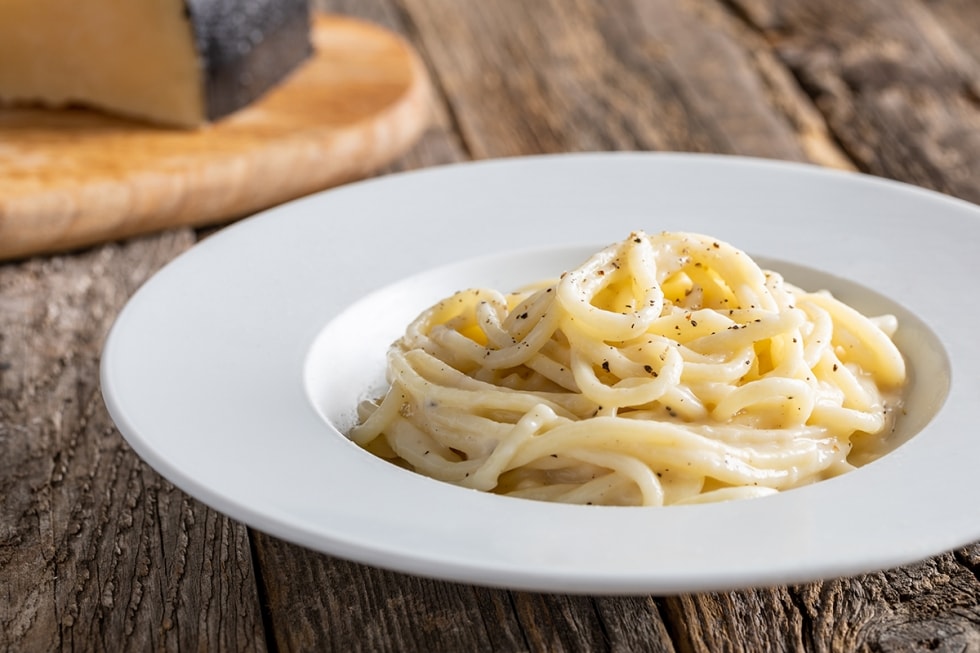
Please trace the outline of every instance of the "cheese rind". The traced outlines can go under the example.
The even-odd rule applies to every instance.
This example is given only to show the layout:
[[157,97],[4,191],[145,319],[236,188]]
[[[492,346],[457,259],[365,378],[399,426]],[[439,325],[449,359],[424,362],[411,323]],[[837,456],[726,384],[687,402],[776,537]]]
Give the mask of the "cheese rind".
[[308,3],[304,0],[92,0],[80,3],[61,0],[4,0],[0,5],[0,101],[51,106],[83,105],[161,124],[192,127],[225,116],[255,100],[284,77],[311,53]]
[[197,48],[204,66],[206,119],[212,120],[222,117],[251,102],[281,80],[283,76],[311,54],[309,9],[307,0],[187,0],[187,7],[194,26]]

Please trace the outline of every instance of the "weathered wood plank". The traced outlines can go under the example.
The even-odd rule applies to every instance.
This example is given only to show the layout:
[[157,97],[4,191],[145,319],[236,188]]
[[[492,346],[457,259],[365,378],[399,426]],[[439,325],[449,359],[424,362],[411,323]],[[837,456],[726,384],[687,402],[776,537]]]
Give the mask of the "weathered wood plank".
[[663,602],[679,649],[683,651],[794,651],[803,650],[802,624],[803,620],[787,588],[773,588],[724,593],[717,593],[668,597]]
[[[921,0],[949,36],[964,53],[972,57],[975,64],[980,62],[980,6],[973,0]],[[980,83],[976,78],[973,82]],[[980,96],[978,91],[976,95]]]
[[676,650],[657,603],[651,597],[592,597],[516,592],[513,603],[531,651],[645,651],[663,653],[671,653]]
[[675,651],[654,599],[639,597],[612,597],[594,598],[496,590],[425,579],[373,568],[317,554],[259,533],[254,534],[261,569],[275,570],[277,578],[262,577],[265,599],[272,609],[273,634],[279,651],[323,649],[353,651],[531,651],[545,653],[556,651]]
[[264,650],[264,641],[246,530],[187,498],[143,464],[118,435],[103,407],[97,371],[101,346],[108,327],[125,300],[158,267],[194,242],[191,232],[179,231],[119,245],[109,245],[79,254],[0,265],[0,651],[199,649]]
[[798,587],[667,598],[668,611],[673,621],[691,625],[679,632],[681,650],[698,651],[848,651],[968,651],[980,649],[980,586],[975,575],[956,558],[960,556],[950,553],[916,564],[880,573],[804,585]]
[[520,632],[506,628],[508,621],[495,618],[508,610],[506,592],[490,592],[452,583],[441,583],[355,564],[310,552],[262,534],[254,534],[259,561],[264,569],[276,569],[277,579],[263,577],[266,601],[272,608],[272,626],[277,648],[282,651],[328,650],[361,651],[477,651],[518,650],[524,647]]
[[898,569],[851,579],[842,579],[796,588],[795,596],[808,626],[807,635],[813,642],[825,642],[824,650],[913,650],[966,651],[980,649],[980,586],[974,573],[967,569],[950,553]]
[[779,57],[792,71],[823,113],[837,140],[863,171],[928,187],[980,203],[980,63],[957,42],[977,43],[964,34],[951,37],[944,24],[977,25],[980,21],[980,3],[970,2],[948,5],[942,21],[918,0],[728,0],[768,37]]
[[764,42],[714,2],[661,0],[649,2],[496,2],[464,7],[446,0],[404,0],[453,109],[467,145],[476,158],[548,152],[631,149],[723,152],[816,162],[846,166],[812,106],[768,50]]

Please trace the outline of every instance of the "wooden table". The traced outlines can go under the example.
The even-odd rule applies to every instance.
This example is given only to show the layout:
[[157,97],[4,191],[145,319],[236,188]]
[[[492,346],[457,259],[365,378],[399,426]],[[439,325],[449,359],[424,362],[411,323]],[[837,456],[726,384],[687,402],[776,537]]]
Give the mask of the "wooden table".
[[[896,570],[805,585],[685,596],[613,597],[563,596],[485,589],[386,572],[315,553],[249,529],[196,502],[161,478],[128,448],[107,416],[99,389],[98,366],[103,337],[118,311],[140,283],[202,236],[191,229],[182,229],[67,254],[0,264],[0,650],[318,650],[465,651],[658,650],[667,651],[766,650],[980,651],[980,543]],[[435,123],[393,170],[512,155],[593,150],[666,150],[732,153],[809,162],[890,177],[980,203],[980,4],[975,0],[500,0],[322,0],[319,8],[368,18],[404,35],[420,52],[435,83]]]

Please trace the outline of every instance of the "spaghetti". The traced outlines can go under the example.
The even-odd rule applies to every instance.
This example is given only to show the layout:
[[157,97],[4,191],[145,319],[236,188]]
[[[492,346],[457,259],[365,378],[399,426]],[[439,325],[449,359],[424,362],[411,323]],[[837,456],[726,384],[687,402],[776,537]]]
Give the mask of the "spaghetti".
[[665,505],[762,496],[835,476],[875,457],[889,431],[906,374],[903,358],[890,338],[898,326],[893,316],[868,318],[824,292],[807,293],[757,265],[746,253],[715,239],[694,233],[633,233],[554,281],[506,295],[491,289],[465,289],[424,311],[388,351],[388,392],[380,400],[362,402],[351,439],[369,451],[429,477],[480,490],[540,500],[610,505]]

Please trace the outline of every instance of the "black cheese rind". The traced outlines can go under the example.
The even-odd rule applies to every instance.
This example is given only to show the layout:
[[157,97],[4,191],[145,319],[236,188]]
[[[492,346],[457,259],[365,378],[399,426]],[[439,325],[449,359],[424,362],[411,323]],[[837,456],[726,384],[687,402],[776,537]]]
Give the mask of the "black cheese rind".
[[310,13],[308,0],[186,0],[186,8],[195,27],[195,39],[203,68],[205,109],[207,120],[215,120],[246,106],[270,89],[312,53],[310,37]]

